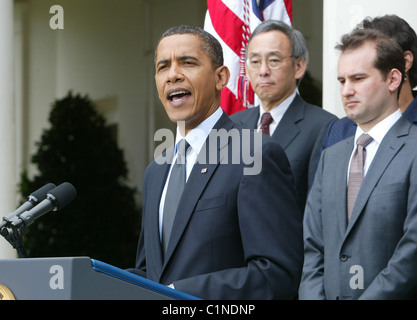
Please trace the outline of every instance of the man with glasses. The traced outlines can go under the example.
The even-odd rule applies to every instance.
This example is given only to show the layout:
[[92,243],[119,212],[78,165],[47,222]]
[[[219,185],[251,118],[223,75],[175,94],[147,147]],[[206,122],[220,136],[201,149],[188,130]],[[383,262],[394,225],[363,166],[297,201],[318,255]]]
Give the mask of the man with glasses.
[[304,210],[308,190],[314,178],[315,168],[319,158],[322,138],[330,122],[338,118],[319,107],[305,102],[298,93],[297,88],[306,71],[308,62],[308,52],[303,34],[282,22],[273,20],[267,20],[259,25],[254,31],[250,37],[246,53],[246,68],[249,80],[254,91],[260,99],[260,105],[231,115],[233,121],[247,128],[256,128],[269,135],[285,150],[292,169],[299,198],[298,202],[301,210]]

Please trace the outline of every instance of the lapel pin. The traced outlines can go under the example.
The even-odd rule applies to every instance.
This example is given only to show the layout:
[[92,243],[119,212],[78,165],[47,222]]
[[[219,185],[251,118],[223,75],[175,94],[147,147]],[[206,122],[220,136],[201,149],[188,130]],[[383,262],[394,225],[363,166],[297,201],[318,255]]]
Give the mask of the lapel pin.
[[201,171],[201,174],[207,173],[207,168],[203,168]]

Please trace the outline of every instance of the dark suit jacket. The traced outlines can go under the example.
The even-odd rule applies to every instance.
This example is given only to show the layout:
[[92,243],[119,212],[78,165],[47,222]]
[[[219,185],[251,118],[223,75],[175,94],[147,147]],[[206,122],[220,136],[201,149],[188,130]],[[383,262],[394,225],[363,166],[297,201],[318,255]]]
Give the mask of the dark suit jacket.
[[[217,157],[215,163],[195,164],[187,182],[178,208],[165,260],[162,254],[158,228],[158,215],[160,199],[169,167],[166,163],[161,165],[154,161],[148,167],[145,174],[143,193],[144,205],[142,229],[139,241],[136,268],[140,269],[151,280],[165,284],[173,283],[176,289],[204,299],[290,299],[296,296],[301,274],[303,255],[302,232],[302,215],[296,203],[296,193],[288,160],[279,145],[265,138],[255,151],[262,159],[262,169],[258,175],[244,175],[244,168],[252,166],[244,163],[232,164],[232,148],[241,142],[231,136],[221,141],[215,150]],[[243,133],[224,113],[213,129],[234,130],[241,134]],[[206,146],[210,150],[210,135],[206,142]],[[227,154],[229,161],[224,161]]]
[[309,195],[304,216],[304,231],[305,257],[302,280],[299,293],[301,299],[408,299],[417,297],[417,129],[403,116],[388,132],[382,141],[364,179],[349,222],[347,224],[346,213],[347,172],[355,137],[346,139],[323,151],[314,183]]
[[[272,139],[278,143],[285,151],[290,163],[293,173],[297,191],[299,196],[299,206],[303,212],[306,200],[308,191],[311,186],[314,179],[315,170],[320,157],[321,145],[324,133],[326,132],[328,124],[337,117],[319,107],[307,103],[297,94],[294,100],[284,115],[281,121],[272,136]],[[234,114],[230,117],[233,121],[247,128],[255,129],[259,118],[259,107],[251,108]]]

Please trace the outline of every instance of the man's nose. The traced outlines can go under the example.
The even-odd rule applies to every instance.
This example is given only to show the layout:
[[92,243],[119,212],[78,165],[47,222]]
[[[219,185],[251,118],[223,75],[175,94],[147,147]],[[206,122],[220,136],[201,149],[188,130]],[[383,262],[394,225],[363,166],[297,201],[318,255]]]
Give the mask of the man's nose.
[[341,90],[341,95],[345,97],[350,96],[354,94],[354,90],[352,84],[348,81],[347,81],[342,85]]
[[178,63],[174,63],[170,66],[168,74],[168,78],[167,80],[171,82],[176,82],[182,79],[183,79],[184,75],[183,76],[182,70]]
[[262,60],[261,63],[259,70],[259,75],[263,76],[267,76],[270,75],[271,71],[270,67],[269,67],[267,62],[266,60]]

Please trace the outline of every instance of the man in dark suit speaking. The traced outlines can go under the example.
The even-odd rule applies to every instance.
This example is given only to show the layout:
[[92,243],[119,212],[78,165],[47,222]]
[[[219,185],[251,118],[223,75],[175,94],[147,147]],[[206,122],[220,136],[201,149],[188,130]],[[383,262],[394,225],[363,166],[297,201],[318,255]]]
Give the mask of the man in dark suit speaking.
[[[176,144],[148,166],[145,174],[143,192],[144,206],[142,228],[138,246],[136,272],[150,279],[204,299],[291,299],[296,297],[301,274],[303,255],[302,232],[302,216],[296,202],[296,193],[288,160],[282,148],[277,144],[251,130],[252,138],[243,137],[247,132],[236,126],[220,108],[220,92],[227,84],[230,72],[223,64],[223,56],[220,44],[215,38],[200,28],[179,25],[166,31],[158,44],[155,55],[155,79],[159,97],[171,121],[177,123]],[[247,164],[247,154],[253,155],[254,164]]]

